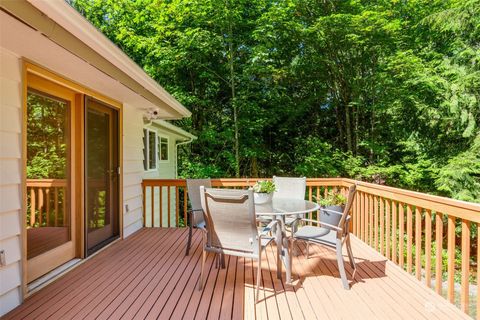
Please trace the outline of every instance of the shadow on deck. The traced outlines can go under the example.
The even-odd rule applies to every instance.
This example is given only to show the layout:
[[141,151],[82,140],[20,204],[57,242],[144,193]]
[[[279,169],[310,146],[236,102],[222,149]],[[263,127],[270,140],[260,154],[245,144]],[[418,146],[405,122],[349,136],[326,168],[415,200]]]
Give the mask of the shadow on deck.
[[[166,319],[203,319],[207,318],[236,319],[440,319],[469,319],[462,312],[355,237],[351,240],[357,264],[355,280],[351,282],[351,290],[344,290],[339,279],[334,251],[318,246],[310,246],[310,259],[306,260],[304,244],[300,243],[293,261],[294,284],[288,285],[276,278],[276,248],[269,247],[262,263],[263,285],[260,293],[262,301],[254,305],[255,264],[253,260],[226,256],[226,269],[216,269],[212,254],[208,256],[206,267],[208,275],[203,291],[198,291],[196,286],[200,271],[200,233],[196,231],[190,256],[185,257],[186,229],[168,229],[148,228],[140,231],[125,240],[121,240],[85,262],[64,276],[28,298],[22,305],[6,315],[5,319]],[[347,275],[351,280],[353,271],[347,262]]]

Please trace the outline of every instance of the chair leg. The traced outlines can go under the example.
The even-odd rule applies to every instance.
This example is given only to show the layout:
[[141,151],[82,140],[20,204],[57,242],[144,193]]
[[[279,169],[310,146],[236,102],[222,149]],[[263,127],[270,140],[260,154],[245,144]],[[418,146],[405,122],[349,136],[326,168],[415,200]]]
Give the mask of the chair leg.
[[291,237],[290,245],[291,245],[290,251],[292,256],[296,256],[296,250],[295,245],[296,241],[295,237]]
[[256,293],[256,297],[255,302],[258,303],[259,299],[259,293],[261,280],[262,272],[261,266],[262,262],[262,251],[260,248],[259,255],[257,266],[257,276]]
[[188,238],[186,250],[186,256],[190,255],[189,254],[189,251],[191,246],[192,234],[193,224],[192,213],[190,216],[190,222]]
[[356,265],[353,254],[351,246],[350,237],[351,236],[347,235],[346,244],[348,254],[351,267],[355,270],[356,269]]
[[308,260],[309,258],[309,249],[310,243],[308,240],[306,243],[306,254]]
[[342,243],[341,239],[337,239],[336,242],[336,249],[337,261],[340,275],[341,279],[344,289],[350,289],[345,270],[343,257],[342,252]]
[[225,263],[225,256],[224,254],[220,254],[220,256],[221,268],[224,269],[226,268]]
[[202,259],[201,268],[201,272],[199,280],[198,290],[202,290],[203,286],[204,279],[204,271],[206,256],[206,251],[204,250],[202,250]]

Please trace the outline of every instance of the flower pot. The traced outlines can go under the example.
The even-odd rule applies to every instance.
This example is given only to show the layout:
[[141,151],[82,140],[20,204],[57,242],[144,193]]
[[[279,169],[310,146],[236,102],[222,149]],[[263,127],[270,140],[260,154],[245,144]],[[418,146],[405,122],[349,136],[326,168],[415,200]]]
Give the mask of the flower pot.
[[258,193],[254,192],[254,203],[257,204],[261,204],[268,203],[272,201],[273,193]]
[[[331,206],[322,206],[320,209],[320,221],[331,225],[338,226],[339,223],[344,209],[344,206],[338,206],[335,205]],[[331,211],[339,212],[337,214]],[[327,210],[322,210],[322,209],[326,209]],[[331,228],[326,227],[329,229]]]

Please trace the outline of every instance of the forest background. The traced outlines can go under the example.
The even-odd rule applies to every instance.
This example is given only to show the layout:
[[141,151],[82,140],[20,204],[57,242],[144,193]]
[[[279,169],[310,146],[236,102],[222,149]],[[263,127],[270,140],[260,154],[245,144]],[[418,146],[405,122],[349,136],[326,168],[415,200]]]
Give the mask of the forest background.
[[192,117],[175,123],[199,137],[180,154],[180,172],[183,177],[269,177],[273,175],[301,175],[309,177],[348,177],[480,203],[480,0],[393,0],[389,1],[269,0],[69,0],[72,5],[192,112]]

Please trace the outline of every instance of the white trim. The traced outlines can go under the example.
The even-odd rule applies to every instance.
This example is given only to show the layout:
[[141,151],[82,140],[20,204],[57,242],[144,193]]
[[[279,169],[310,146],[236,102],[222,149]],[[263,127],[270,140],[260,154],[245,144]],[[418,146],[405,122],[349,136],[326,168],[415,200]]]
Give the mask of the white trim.
[[[156,131],[150,128],[145,128],[144,126],[143,130],[144,140],[143,138],[144,146],[143,144],[144,156],[144,172],[154,172],[158,170],[158,135]],[[150,143],[150,133],[153,133],[155,138],[155,146],[156,150],[154,160],[155,158],[155,167],[151,168],[150,167],[150,149],[149,151]]]
[[172,132],[177,135],[193,140],[198,138],[197,137],[190,133],[164,120],[152,120],[152,123],[159,127],[167,130]]
[[[169,163],[170,161],[170,149],[169,151],[170,145],[170,139],[168,136],[160,134],[157,131],[157,149],[158,161],[161,163]],[[163,138],[167,140],[167,159],[161,159],[161,139]]]

